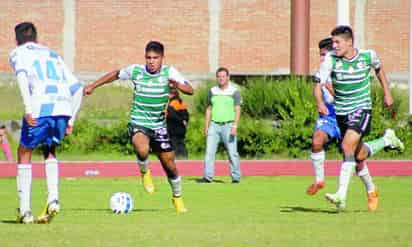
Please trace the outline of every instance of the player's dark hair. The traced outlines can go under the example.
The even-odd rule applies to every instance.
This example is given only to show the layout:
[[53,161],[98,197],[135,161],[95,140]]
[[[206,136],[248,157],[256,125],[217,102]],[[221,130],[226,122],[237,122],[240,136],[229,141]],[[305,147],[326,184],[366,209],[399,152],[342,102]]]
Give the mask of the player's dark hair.
[[333,42],[332,38],[326,38],[322,40],[321,40],[318,45],[319,49],[327,49],[329,51],[333,50]]
[[223,67],[219,67],[216,72],[216,77],[218,73],[224,71],[228,77],[229,75],[229,70],[227,68]]
[[5,129],[7,127],[4,125],[0,125],[0,129]]
[[342,26],[338,26],[332,30],[331,35],[334,36],[341,36],[345,38],[346,39],[352,39],[353,41],[353,32],[351,27],[350,26],[340,25]]
[[15,26],[15,31],[17,44],[20,45],[21,45],[27,42],[35,42],[37,38],[37,32],[35,27],[33,23],[29,22],[22,22]]
[[163,44],[157,41],[150,41],[146,46],[145,51],[146,53],[150,51],[154,51],[153,52],[161,54],[163,57],[164,53],[164,48]]

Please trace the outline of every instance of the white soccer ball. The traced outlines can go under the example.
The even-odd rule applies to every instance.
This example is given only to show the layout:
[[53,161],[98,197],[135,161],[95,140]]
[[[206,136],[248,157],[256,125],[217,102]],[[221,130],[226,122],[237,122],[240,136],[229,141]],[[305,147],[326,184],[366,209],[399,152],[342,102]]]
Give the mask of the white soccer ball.
[[114,214],[126,214],[132,211],[133,209],[133,200],[130,194],[126,192],[116,192],[111,196],[110,201],[110,208]]

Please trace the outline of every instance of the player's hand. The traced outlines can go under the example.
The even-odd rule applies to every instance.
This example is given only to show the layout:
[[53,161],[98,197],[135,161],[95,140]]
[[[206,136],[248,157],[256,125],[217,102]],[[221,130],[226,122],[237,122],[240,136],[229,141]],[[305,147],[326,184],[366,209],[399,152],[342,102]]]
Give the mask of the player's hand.
[[391,95],[389,94],[385,95],[384,96],[384,103],[385,107],[391,107],[393,104],[393,99]]
[[232,126],[230,133],[231,136],[236,136],[237,134],[237,126]]
[[207,125],[204,129],[204,135],[207,136],[208,134],[208,127]]
[[95,88],[91,85],[86,85],[88,86],[85,86],[83,90],[83,94],[84,96],[91,95],[93,93],[94,89]]
[[317,107],[317,111],[318,109],[319,114],[324,115],[328,115],[329,113],[328,108],[324,105],[326,104],[321,103],[323,104],[319,104]]
[[169,87],[172,88],[177,88],[177,82],[175,80],[171,79],[169,79]]
[[25,119],[29,126],[33,127],[37,125],[37,120],[31,116],[33,115],[31,114],[26,114],[25,117]]
[[65,132],[66,135],[71,135],[73,131],[73,126],[69,125],[67,125]]

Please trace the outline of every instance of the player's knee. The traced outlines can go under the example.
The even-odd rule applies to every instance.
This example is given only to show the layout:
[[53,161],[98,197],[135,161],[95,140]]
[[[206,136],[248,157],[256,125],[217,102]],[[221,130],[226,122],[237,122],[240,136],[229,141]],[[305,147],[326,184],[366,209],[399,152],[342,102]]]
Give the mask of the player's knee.
[[342,143],[341,145],[341,149],[344,155],[350,155],[354,156],[354,151],[352,145],[351,145],[347,143]]
[[312,142],[312,152],[319,152],[323,150],[324,142],[324,141],[318,138],[314,138]]

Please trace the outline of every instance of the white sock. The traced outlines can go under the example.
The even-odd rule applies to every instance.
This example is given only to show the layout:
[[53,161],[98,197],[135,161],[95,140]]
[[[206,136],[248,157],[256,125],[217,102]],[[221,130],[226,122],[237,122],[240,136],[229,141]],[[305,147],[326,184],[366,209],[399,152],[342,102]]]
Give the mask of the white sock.
[[342,199],[346,199],[350,179],[354,171],[354,170],[356,163],[353,161],[346,161],[342,163],[339,179],[339,187],[337,192],[338,196]]
[[51,159],[46,159],[45,162],[45,169],[47,185],[48,193],[48,197],[47,202],[49,203],[54,200],[58,200],[59,198],[59,192],[58,188],[59,184],[59,177],[58,160],[53,158]]
[[325,153],[323,149],[322,151],[315,153],[312,152],[311,154],[312,164],[314,171],[315,178],[315,182],[319,182],[324,181],[324,169]]
[[368,193],[375,191],[375,186],[373,182],[372,177],[371,177],[367,166],[365,162],[362,170],[358,172],[357,173],[357,174],[360,178],[362,182],[363,182]]
[[179,175],[175,180],[168,178],[169,183],[171,186],[171,187],[173,194],[174,197],[180,197],[182,194],[182,187],[181,178]]
[[139,167],[140,171],[142,174],[146,173],[148,168],[148,164],[149,162],[147,158],[146,159],[142,161],[143,160],[137,159],[137,163]]
[[32,165],[30,164],[18,164],[17,167],[17,179],[16,177],[19,202],[20,214],[22,215],[26,212],[31,210],[31,196],[32,174]]

